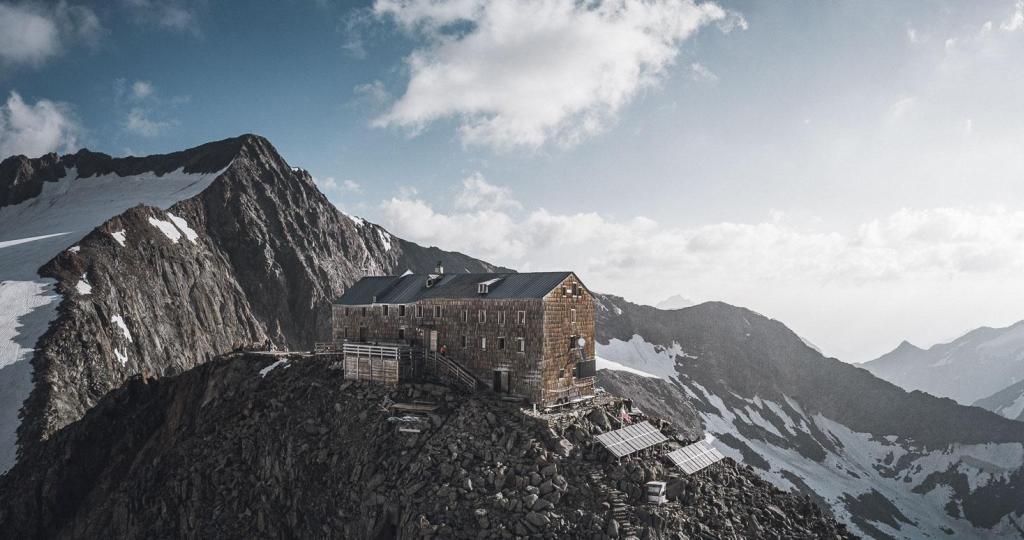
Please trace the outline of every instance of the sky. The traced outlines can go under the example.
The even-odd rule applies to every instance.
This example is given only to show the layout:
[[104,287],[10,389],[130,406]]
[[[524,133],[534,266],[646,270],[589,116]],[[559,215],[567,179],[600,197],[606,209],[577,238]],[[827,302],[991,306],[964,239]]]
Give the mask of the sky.
[[412,241],[460,251],[519,270],[575,269],[592,289],[650,305],[677,294],[696,302],[721,300],[776,318],[832,356],[851,362],[868,361],[907,340],[922,347],[950,340],[977,326],[1005,326],[1024,318],[1024,12],[1024,0],[962,2],[590,0],[414,0],[230,2],[137,0],[0,2],[0,155],[69,152],[84,147],[118,156],[171,152],[246,132],[266,136],[291,165],[308,169],[334,204]]

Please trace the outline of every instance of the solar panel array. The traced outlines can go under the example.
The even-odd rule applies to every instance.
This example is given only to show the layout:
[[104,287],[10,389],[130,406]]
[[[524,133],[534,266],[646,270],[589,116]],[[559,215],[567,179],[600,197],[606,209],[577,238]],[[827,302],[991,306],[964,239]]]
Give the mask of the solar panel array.
[[598,435],[596,439],[617,457],[622,457],[668,440],[661,432],[647,421],[644,421],[621,429]]
[[705,441],[701,441],[676,450],[666,455],[676,466],[683,470],[686,474],[691,475],[724,458],[720,452]]

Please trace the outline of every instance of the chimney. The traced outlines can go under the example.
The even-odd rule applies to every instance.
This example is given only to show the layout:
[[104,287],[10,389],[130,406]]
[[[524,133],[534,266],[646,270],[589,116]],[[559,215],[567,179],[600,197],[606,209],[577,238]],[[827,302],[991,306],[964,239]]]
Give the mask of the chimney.
[[443,261],[438,261],[435,268],[434,273],[437,274],[443,274],[444,272],[444,268],[442,262]]

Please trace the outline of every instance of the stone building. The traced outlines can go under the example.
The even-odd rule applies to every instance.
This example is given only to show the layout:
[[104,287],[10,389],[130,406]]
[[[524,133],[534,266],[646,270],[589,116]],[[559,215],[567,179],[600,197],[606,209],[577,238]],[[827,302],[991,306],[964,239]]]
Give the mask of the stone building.
[[541,405],[554,405],[593,395],[595,368],[595,299],[573,272],[498,273],[464,273],[446,274],[440,266],[431,274],[367,277],[354,284],[333,306],[332,335],[334,342],[404,343],[441,353],[470,371],[477,379],[497,392],[524,396]]

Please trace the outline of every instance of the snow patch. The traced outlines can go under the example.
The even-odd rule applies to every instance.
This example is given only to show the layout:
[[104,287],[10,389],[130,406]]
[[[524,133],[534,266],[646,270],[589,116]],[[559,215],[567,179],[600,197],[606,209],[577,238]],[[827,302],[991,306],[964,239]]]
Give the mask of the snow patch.
[[378,228],[377,232],[385,251],[390,251],[392,247],[391,239],[391,235],[387,232],[382,229]]
[[77,253],[80,251],[81,247],[76,245],[69,248],[68,251],[72,253]]
[[198,238],[196,231],[190,228],[186,220],[167,211],[167,215],[179,231],[180,230],[188,240],[194,244]]
[[596,369],[606,369],[616,371],[622,371],[638,375],[649,378],[660,378],[659,376],[641,370],[626,366],[617,362],[597,356],[596,359]]
[[123,366],[127,364],[127,362],[128,358],[126,354],[121,352],[118,348],[114,350],[116,356],[119,361]]
[[75,287],[79,295],[89,295],[92,291],[92,287],[86,279],[86,274],[82,274],[80,281],[77,283]]
[[276,368],[280,366],[284,365],[288,363],[288,359],[282,359],[275,362],[260,370],[259,374],[261,378],[265,378],[267,374]]
[[687,356],[678,343],[674,341],[670,349],[647,342],[642,336],[636,334],[628,341],[613,339],[607,344],[597,343],[597,355],[625,366],[655,375],[666,380],[676,376],[676,356]]
[[182,234],[172,222],[158,219],[154,217],[149,217],[148,219],[149,223],[158,229],[175,244],[180,239]]
[[[36,270],[64,250],[78,252],[77,242],[107,220],[139,204],[167,208],[179,201],[196,196],[224,171],[207,174],[185,174],[182,169],[159,176],[153,173],[122,177],[115,174],[93,176],[83,181],[75,168],[68,168],[60,181],[43,183],[40,194],[21,203],[0,208],[0,307],[0,394],[0,443],[0,473],[6,471],[14,462],[18,410],[32,389],[31,370],[27,365],[36,344],[57,314],[60,297],[56,292],[56,280],[40,278]],[[126,231],[120,230],[109,234],[122,247],[126,245]]]
[[119,327],[121,331],[124,336],[130,343],[133,342],[132,336],[121,315],[116,315],[111,318],[111,322]]

